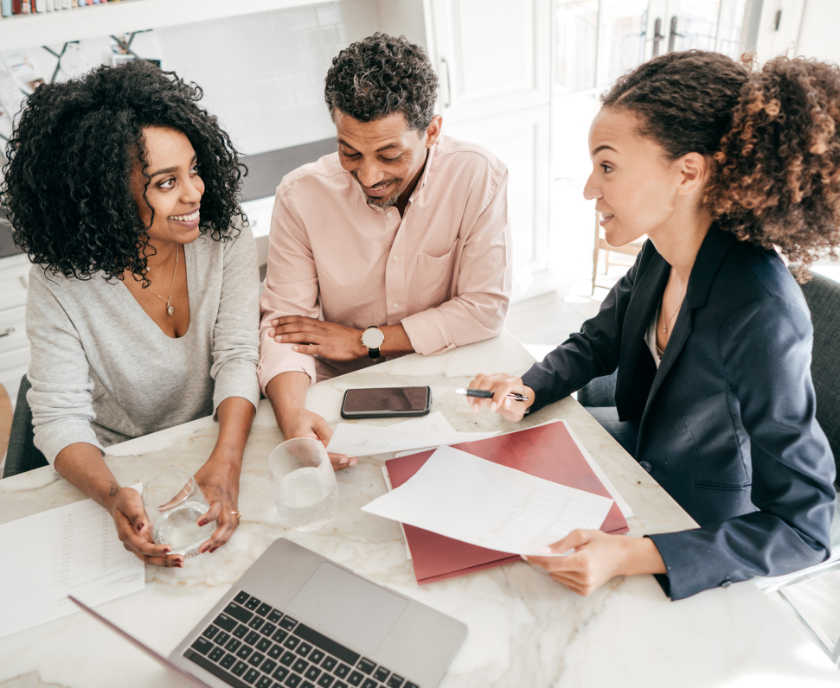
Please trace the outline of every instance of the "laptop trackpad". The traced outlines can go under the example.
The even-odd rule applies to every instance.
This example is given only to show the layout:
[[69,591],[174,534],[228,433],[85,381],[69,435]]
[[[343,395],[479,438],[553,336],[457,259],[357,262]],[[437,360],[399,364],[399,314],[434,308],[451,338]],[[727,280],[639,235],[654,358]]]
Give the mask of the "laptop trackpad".
[[287,611],[306,623],[316,624],[322,631],[338,640],[355,646],[367,653],[374,652],[408,604],[408,601],[344,570],[325,562],[317,570],[286,607]]

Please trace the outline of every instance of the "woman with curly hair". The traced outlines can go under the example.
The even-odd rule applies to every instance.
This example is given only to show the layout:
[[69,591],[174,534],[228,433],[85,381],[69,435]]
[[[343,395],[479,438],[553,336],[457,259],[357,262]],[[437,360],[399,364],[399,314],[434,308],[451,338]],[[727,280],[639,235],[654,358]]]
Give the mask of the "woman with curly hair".
[[102,457],[109,445],[213,414],[219,419],[219,435],[212,454],[195,475],[211,506],[198,525],[216,521],[216,529],[200,550],[210,553],[229,539],[238,524],[237,500],[243,451],[258,400],[258,281],[255,244],[247,227],[235,228],[244,217],[237,201],[242,176],[238,154],[215,118],[197,106],[202,91],[146,62],[137,61],[116,68],[102,67],[77,80],[41,86],[28,100],[9,145],[4,187],[0,190],[19,246],[32,259],[26,316],[27,332],[32,348],[27,399],[32,409],[35,444],[55,470],[109,511],[126,548],[148,563],[183,567],[184,556],[168,554],[170,547],[154,544],[138,492],[120,486]]
[[[512,422],[617,370],[612,407],[588,409],[701,527],[693,530],[633,538],[577,529],[545,553],[575,552],[569,556],[528,558],[576,593],[588,595],[615,576],[653,573],[672,600],[758,576],[779,576],[817,563],[829,557],[829,532],[835,507],[835,468],[828,441],[815,419],[815,396],[810,374],[812,329],[804,296],[776,251],[800,263],[800,277],[805,280],[808,263],[840,243],[840,68],[809,60],[777,58],[756,70],[715,53],[683,52],[657,57],[620,79],[606,95],[588,136],[593,169],[583,193],[596,202],[608,243],[618,247],[646,235],[648,239],[631,270],[613,287],[597,315],[522,377],[479,375],[470,386],[495,392],[489,407]],[[510,391],[527,395],[526,403],[504,399]]]

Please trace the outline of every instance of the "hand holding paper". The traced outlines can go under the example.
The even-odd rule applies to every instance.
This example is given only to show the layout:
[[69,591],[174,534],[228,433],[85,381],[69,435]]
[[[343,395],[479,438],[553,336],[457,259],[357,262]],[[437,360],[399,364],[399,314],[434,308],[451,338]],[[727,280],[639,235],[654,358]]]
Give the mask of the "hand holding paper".
[[602,525],[613,503],[610,499],[555,483],[488,461],[449,447],[440,447],[417,473],[403,485],[363,507],[365,511],[465,542],[498,551],[532,555],[538,554],[542,548],[561,539],[574,529],[583,528],[596,529]]

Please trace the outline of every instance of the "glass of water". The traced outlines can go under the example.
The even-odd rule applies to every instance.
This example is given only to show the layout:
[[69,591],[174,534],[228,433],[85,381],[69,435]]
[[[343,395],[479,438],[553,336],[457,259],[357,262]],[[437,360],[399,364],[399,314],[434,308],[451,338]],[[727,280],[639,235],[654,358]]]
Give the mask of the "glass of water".
[[158,474],[144,485],[142,496],[146,514],[153,527],[153,539],[156,544],[165,544],[172,547],[170,554],[179,554],[189,557],[198,554],[200,545],[210,537],[216,528],[215,522],[210,522],[199,528],[198,521],[210,508],[202,491],[192,475],[186,471],[174,469]]
[[282,443],[271,452],[268,460],[273,496],[282,521],[287,526],[299,531],[314,531],[329,522],[336,512],[338,489],[334,471],[325,448],[321,442],[312,438],[296,438]]

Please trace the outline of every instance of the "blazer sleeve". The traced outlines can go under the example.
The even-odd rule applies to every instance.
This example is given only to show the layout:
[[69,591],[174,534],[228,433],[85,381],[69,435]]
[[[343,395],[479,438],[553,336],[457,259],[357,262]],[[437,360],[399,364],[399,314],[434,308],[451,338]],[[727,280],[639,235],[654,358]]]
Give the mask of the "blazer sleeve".
[[815,418],[816,399],[810,373],[813,330],[806,311],[777,297],[767,297],[749,303],[734,312],[720,328],[719,349],[727,380],[728,393],[734,396],[740,408],[740,420],[749,436],[752,467],[751,499],[758,511],[688,531],[650,536],[663,558],[668,574],[657,578],[674,601],[704,590],[760,576],[778,576],[822,562],[829,556],[829,534],[835,499],[835,465],[827,439]]
[[594,378],[612,374],[618,366],[623,323],[633,288],[649,245],[647,243],[627,273],[613,286],[596,316],[584,322],[579,332],[571,334],[568,339],[547,355],[542,361],[535,364],[523,375],[523,383],[535,391],[535,401],[530,410],[534,412],[547,405],[565,397],[583,387]]

